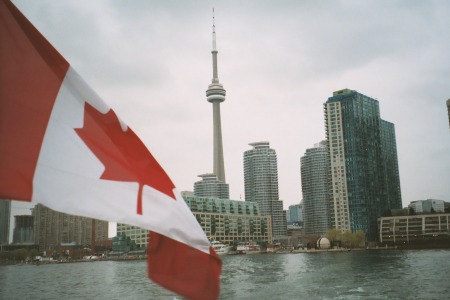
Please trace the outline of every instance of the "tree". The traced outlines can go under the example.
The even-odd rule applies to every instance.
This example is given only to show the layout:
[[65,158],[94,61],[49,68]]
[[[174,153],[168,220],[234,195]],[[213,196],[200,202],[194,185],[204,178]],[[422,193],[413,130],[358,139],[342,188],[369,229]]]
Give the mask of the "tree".
[[333,228],[332,228],[328,230],[326,236],[330,242],[332,246],[336,246],[335,245],[337,241],[341,241],[341,236],[342,234],[340,230]]
[[307,234],[303,237],[302,242],[303,244],[308,246],[309,244],[309,248],[314,248],[316,247],[316,243],[320,236],[319,234]]
[[353,247],[363,247],[365,242],[365,232],[361,230],[357,230],[353,235],[354,235],[354,243]]
[[38,250],[34,249],[31,249],[30,251],[29,249],[28,256],[31,260],[34,260],[35,257],[39,255],[39,254]]
[[350,248],[351,246],[352,236],[352,232],[350,230],[346,230],[348,231],[343,232],[341,236],[342,238],[342,243],[344,247]]
[[28,253],[27,250],[22,248],[23,249],[18,249],[13,251],[13,255],[16,261],[24,261],[27,257]]

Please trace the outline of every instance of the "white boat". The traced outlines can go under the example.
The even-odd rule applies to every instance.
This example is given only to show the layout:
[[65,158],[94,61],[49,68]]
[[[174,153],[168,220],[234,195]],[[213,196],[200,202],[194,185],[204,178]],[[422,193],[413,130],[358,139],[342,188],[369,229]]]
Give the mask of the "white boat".
[[236,250],[237,254],[252,254],[261,253],[262,251],[261,246],[257,243],[253,241],[248,241],[244,242],[240,242],[237,246],[237,248]]
[[219,241],[215,240],[213,240],[212,242],[211,240],[211,245],[216,253],[219,255],[223,255],[227,254],[231,251],[232,247],[233,246],[226,245]]

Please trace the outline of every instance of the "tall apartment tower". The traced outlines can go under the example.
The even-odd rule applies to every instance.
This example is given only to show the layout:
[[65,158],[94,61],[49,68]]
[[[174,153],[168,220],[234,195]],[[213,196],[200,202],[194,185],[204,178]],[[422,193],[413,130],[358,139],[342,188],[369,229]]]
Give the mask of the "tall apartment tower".
[[389,208],[402,208],[402,202],[400,184],[398,161],[396,141],[395,128],[393,123],[380,119],[381,149],[382,175],[382,179],[385,189],[384,194],[385,200]]
[[269,147],[269,142],[257,142],[248,144],[254,148],[244,152],[244,173],[245,195],[245,201],[249,201],[258,203],[261,215],[266,216],[271,216],[272,220],[272,236],[274,240],[282,239],[287,236],[287,231],[286,214],[283,210],[283,202],[279,199],[277,165],[277,158],[275,150]]
[[301,182],[303,199],[304,230],[306,234],[325,234],[331,228],[330,219],[330,202],[331,198],[330,177],[330,162],[328,150],[327,141],[322,141],[311,148],[307,149],[304,155],[300,159]]
[[202,178],[202,180],[194,183],[194,195],[201,197],[206,197],[224,199],[229,199],[229,185],[219,180],[215,174],[203,174],[198,176]]
[[225,175],[224,161],[221,126],[220,103],[225,101],[226,92],[219,80],[218,75],[218,70],[217,57],[218,51],[216,45],[216,38],[214,16],[213,14],[212,50],[213,74],[212,82],[206,91],[207,101],[213,104],[213,145],[214,154],[213,163],[213,172],[219,180],[225,183],[226,182]]
[[0,199],[0,245],[8,245],[9,243],[10,222],[11,212],[11,200],[4,200]]
[[332,210],[330,218],[332,227],[343,230],[364,230],[367,241],[375,241],[377,237],[377,218],[390,209],[398,209],[402,207],[394,125],[381,119],[379,111],[379,102],[376,100],[352,90],[344,89],[333,93],[324,106],[326,133],[330,157],[332,198],[331,203]]

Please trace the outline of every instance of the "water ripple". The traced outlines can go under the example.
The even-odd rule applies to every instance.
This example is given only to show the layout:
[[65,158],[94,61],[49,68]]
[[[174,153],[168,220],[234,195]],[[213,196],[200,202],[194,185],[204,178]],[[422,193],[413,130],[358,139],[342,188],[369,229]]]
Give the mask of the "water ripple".
[[[220,299],[384,299],[447,299],[450,294],[450,282],[447,277],[450,270],[450,250],[420,250],[397,251],[381,250],[379,251],[356,251],[341,253],[257,254],[224,256]],[[106,299],[111,300],[118,299],[182,299],[174,294],[154,284],[147,277],[146,261],[110,261],[47,265],[0,266],[0,300],[31,299]]]

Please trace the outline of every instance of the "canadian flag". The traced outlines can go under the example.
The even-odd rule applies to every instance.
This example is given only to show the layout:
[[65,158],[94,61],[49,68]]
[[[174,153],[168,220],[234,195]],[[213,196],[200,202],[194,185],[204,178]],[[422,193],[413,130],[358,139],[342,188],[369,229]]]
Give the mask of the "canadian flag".
[[0,198],[28,201],[43,204],[57,211],[104,220],[129,224],[151,230],[151,239],[148,250],[148,276],[157,283],[189,299],[218,299],[221,267],[221,261],[212,248],[202,229],[168,176],[134,132],[124,124],[108,106],[83,80],[66,61],[9,0],[0,2]]

